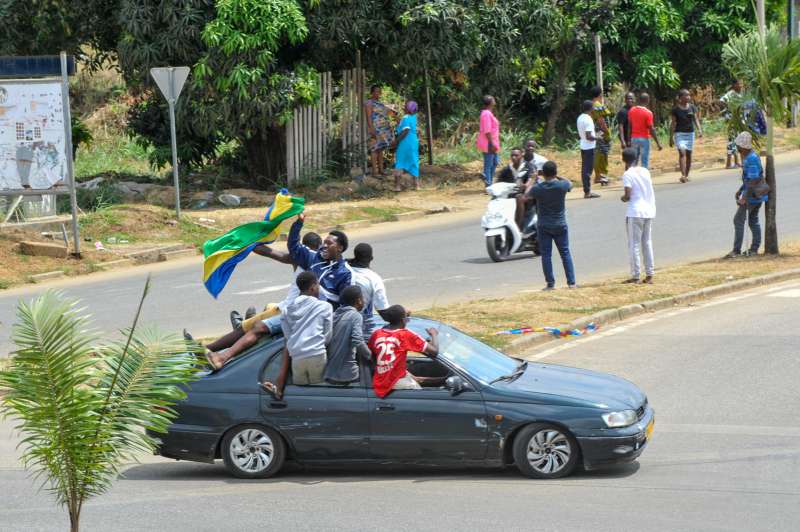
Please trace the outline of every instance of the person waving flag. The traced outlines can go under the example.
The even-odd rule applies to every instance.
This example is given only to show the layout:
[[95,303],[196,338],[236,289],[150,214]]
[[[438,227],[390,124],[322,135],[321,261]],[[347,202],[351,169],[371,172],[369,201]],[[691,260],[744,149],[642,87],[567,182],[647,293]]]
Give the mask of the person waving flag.
[[280,235],[282,222],[299,214],[304,210],[305,199],[301,197],[292,197],[286,189],[282,189],[275,197],[273,203],[268,210],[263,221],[247,223],[234,228],[218,238],[206,241],[203,246],[204,260],[204,284],[209,293],[216,298],[225,287],[237,264],[244,260],[257,245],[274,243]]

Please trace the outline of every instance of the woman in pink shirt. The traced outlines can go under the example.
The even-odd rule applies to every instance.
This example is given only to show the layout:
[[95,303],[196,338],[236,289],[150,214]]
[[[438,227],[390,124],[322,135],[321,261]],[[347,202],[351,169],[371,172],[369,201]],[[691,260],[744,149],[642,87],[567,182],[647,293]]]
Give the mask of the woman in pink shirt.
[[480,115],[480,126],[477,141],[477,147],[483,154],[483,176],[486,186],[490,186],[493,181],[495,170],[499,163],[500,140],[499,138],[500,126],[499,122],[492,112],[496,103],[493,96],[485,95],[483,99],[484,108]]

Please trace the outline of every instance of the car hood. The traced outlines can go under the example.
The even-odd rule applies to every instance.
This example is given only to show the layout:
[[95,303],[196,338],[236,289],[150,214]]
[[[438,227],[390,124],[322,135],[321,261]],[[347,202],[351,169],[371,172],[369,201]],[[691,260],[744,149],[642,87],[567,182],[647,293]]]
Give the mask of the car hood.
[[537,363],[529,363],[525,372],[518,378],[510,382],[500,381],[492,385],[493,389],[505,396],[506,400],[521,400],[526,401],[542,399],[542,395],[563,397],[567,403],[588,405],[615,410],[636,409],[645,401],[645,394],[634,384],[619,377],[589,370],[556,365]]

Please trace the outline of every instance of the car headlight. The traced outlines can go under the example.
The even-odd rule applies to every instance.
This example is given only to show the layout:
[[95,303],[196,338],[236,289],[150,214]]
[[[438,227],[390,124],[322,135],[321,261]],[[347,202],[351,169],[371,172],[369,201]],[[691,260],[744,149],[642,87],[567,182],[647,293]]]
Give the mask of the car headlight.
[[609,428],[614,428],[625,427],[634,424],[637,420],[637,416],[635,410],[623,410],[625,411],[607,413],[601,416],[604,421]]

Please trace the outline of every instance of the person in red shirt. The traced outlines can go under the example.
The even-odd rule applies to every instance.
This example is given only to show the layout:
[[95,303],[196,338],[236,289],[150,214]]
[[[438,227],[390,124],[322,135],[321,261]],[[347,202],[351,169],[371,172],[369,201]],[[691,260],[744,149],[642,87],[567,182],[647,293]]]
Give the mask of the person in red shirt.
[[650,139],[651,135],[659,150],[662,150],[662,146],[657,137],[654,125],[653,113],[647,107],[650,101],[649,95],[643,92],[639,96],[639,105],[635,106],[628,111],[628,121],[631,131],[631,145],[639,150],[640,166],[649,169]]
[[408,351],[424,354],[432,358],[436,357],[438,353],[438,331],[432,328],[426,329],[431,338],[427,341],[406,327],[408,320],[408,314],[404,307],[398,305],[394,305],[385,310],[382,314],[389,323],[384,327],[374,332],[369,340],[368,345],[375,359],[375,367],[373,375],[373,387],[376,395],[381,398],[389,394],[391,390],[404,389],[418,389],[421,387],[412,374],[407,371],[406,361]]

